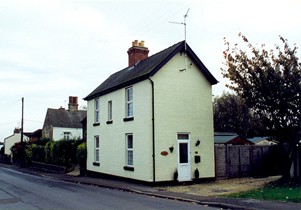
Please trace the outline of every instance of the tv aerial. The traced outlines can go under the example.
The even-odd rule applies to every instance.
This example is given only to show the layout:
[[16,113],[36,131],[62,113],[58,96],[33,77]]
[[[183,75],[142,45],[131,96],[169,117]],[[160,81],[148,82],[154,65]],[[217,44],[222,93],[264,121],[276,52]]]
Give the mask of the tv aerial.
[[184,22],[176,22],[170,21],[169,23],[175,24],[179,24],[184,25],[184,34],[185,48],[185,53],[186,51],[186,20],[188,16],[188,13],[190,9],[189,7],[185,15],[184,16]]
[[180,71],[182,71],[186,70],[187,64],[187,56],[186,52],[187,48],[186,39],[187,41],[186,34],[186,20],[188,16],[188,13],[190,9],[189,7],[185,15],[184,16],[184,21],[182,22],[174,22],[170,21],[169,23],[175,24],[179,24],[184,25],[184,51],[185,61],[185,65],[184,69],[180,69]]

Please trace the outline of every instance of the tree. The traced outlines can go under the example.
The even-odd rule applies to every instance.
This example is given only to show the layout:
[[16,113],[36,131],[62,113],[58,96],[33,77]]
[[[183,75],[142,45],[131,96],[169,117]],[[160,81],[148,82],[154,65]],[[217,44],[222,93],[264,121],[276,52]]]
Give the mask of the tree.
[[293,152],[298,140],[296,136],[300,126],[301,104],[301,65],[298,61],[296,44],[293,48],[289,47],[287,40],[280,36],[283,47],[276,45],[276,49],[266,50],[264,44],[259,48],[252,45],[245,36],[240,33],[239,36],[246,45],[246,51],[241,49],[237,44],[230,48],[229,42],[224,38],[225,44],[227,48],[224,52],[224,68],[221,69],[223,76],[230,80],[229,88],[233,90],[245,100],[248,107],[252,109],[254,113],[260,116],[264,124],[280,142],[289,142]]
[[239,95],[231,93],[224,93],[220,96],[215,97],[213,102],[214,118],[214,130],[217,132],[235,132],[241,136],[245,138],[256,135],[263,135],[263,127],[260,122],[260,121],[252,112],[246,104],[244,99],[242,99]]
[[242,98],[237,95],[228,93],[224,93],[220,96],[215,97],[213,102],[214,118],[214,130],[218,132],[235,132],[244,137],[247,137],[249,126],[249,119],[250,119],[248,107],[245,104]]

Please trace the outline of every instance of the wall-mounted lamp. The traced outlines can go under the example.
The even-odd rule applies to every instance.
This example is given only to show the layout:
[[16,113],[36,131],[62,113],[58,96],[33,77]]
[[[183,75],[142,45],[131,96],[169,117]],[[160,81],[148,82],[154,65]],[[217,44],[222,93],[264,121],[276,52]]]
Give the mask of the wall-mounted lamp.
[[170,152],[172,153],[174,149],[174,147],[172,146],[170,147],[169,148]]
[[199,146],[200,144],[200,140],[197,140],[195,144],[195,146]]

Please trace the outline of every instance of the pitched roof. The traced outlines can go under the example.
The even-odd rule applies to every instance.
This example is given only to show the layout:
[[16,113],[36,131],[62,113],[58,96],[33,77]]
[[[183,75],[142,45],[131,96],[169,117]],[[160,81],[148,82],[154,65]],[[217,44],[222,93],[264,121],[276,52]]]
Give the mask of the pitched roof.
[[214,135],[214,143],[217,144],[230,144],[237,145],[248,144],[250,145],[255,144],[247,139],[243,138],[237,134],[232,132],[215,132]]
[[[83,99],[90,100],[94,98],[108,93],[135,83],[139,82],[148,78],[153,75],[157,72],[175,55],[180,52],[184,52],[185,48],[185,40],[178,43],[141,61],[136,63],[134,66],[126,68],[113,74],[101,84],[93,91],[86,97]],[[218,82],[192,50],[186,42],[186,50],[187,56],[191,58],[203,74],[212,85]]]
[[54,109],[48,108],[47,113],[45,119],[44,126],[47,125],[51,125],[54,127],[58,127],[77,128],[82,128],[82,126],[81,122],[86,116],[86,112],[85,110],[71,111],[63,109]]

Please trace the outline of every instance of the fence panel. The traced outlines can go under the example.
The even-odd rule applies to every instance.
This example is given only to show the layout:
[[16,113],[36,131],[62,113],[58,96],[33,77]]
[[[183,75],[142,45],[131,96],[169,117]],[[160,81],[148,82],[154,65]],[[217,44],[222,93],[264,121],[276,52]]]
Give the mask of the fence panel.
[[[279,164],[272,160],[278,160],[283,158],[283,154],[279,154],[279,152],[274,152],[279,150],[280,146],[265,146],[243,145],[215,145],[215,159],[216,167],[215,165],[216,173],[216,178],[233,178],[253,176],[263,176],[279,174]],[[277,171],[275,170],[276,166],[278,167]]]

